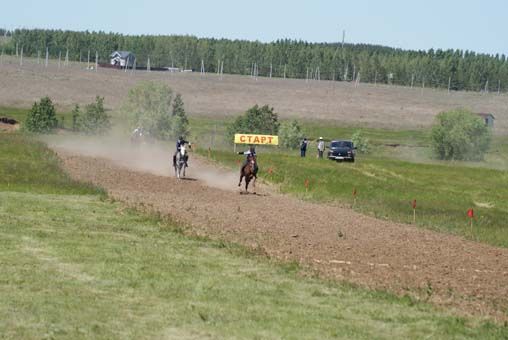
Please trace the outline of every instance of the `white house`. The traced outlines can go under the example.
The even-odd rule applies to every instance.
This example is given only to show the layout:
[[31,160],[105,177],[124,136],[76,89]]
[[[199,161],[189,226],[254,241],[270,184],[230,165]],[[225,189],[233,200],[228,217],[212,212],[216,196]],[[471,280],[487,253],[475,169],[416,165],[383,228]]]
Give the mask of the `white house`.
[[135,55],[132,53],[128,51],[114,51],[110,56],[110,64],[112,65],[116,65],[122,67],[131,67],[134,65]]

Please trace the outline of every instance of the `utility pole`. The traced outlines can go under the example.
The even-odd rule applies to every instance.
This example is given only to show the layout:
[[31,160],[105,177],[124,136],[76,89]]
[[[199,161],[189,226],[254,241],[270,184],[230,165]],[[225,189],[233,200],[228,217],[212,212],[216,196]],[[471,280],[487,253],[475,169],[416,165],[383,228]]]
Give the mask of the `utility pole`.
[[23,46],[21,47],[20,62],[20,67],[23,66]]
[[412,74],[411,83],[411,90],[413,88],[414,80],[414,73]]
[[48,65],[49,51],[48,47],[46,47],[46,51],[45,62],[45,66],[47,69]]
[[500,80],[498,80],[498,91],[497,92],[499,96],[500,93]]
[[61,51],[59,51],[58,67],[60,70],[61,62]]
[[87,66],[88,71],[90,68],[90,50],[88,50],[88,53]]
[[131,75],[135,73],[134,72],[136,69],[136,60],[138,59],[134,58],[133,66],[131,70]]
[[148,56],[147,63],[147,72],[151,72],[150,59]]
[[451,78],[451,76],[449,76],[448,85],[448,93],[450,93]]
[[65,66],[67,67],[69,62],[69,51],[67,48],[66,53],[64,65]]
[[269,77],[271,80],[272,76],[272,67],[273,67],[271,62],[270,66],[270,70]]
[[286,79],[286,63],[284,66],[284,79]]
[[486,83],[485,84],[485,88],[484,92],[487,93],[489,92],[488,87],[489,80],[487,79]]
[[40,50],[38,50],[37,53],[37,63],[39,66],[40,62]]
[[200,75],[203,76],[205,75],[205,72],[204,61],[202,58],[201,62],[201,66]]
[[98,68],[98,51],[96,51],[95,66],[95,72],[97,72]]

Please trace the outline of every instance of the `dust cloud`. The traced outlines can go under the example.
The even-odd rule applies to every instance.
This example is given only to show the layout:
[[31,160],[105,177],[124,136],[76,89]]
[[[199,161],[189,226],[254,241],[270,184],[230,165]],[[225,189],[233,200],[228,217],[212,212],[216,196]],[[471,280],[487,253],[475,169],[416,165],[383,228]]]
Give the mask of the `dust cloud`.
[[[90,157],[108,159],[121,166],[132,170],[149,173],[160,176],[175,176],[172,164],[172,157],[175,150],[175,143],[168,142],[133,144],[126,137],[95,137],[54,135],[48,136],[43,139],[52,149]],[[187,168],[185,180],[197,180],[208,186],[224,190],[237,190],[238,177],[236,173],[227,169],[223,169],[211,164],[189,149],[189,167]]]

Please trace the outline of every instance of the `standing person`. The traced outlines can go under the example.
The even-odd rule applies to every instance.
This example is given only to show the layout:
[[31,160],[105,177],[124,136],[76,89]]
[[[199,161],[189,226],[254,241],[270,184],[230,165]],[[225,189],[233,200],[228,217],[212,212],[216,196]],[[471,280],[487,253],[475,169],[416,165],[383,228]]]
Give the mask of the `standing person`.
[[306,156],[306,152],[308,144],[308,140],[304,137],[304,138],[301,143],[300,148],[301,153],[301,157],[305,157]]
[[322,137],[319,137],[317,148],[318,150],[318,158],[323,158],[323,156],[325,148],[325,143]]

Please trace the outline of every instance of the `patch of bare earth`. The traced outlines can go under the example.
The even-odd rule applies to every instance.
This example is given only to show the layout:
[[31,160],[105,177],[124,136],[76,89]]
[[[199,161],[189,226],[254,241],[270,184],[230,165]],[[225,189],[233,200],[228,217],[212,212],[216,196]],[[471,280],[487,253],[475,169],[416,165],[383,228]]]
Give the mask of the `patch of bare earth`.
[[[350,282],[369,288],[386,290],[402,295],[407,294],[440,306],[454,309],[457,313],[491,317],[498,320],[508,320],[508,250],[468,241],[458,237],[419,229],[412,226],[383,221],[359,214],[349,209],[329,205],[305,202],[291,197],[269,192],[263,188],[261,195],[241,195],[231,182],[231,188],[219,188],[208,185],[202,180],[188,181],[175,179],[168,169],[165,175],[136,171],[105,158],[76,155],[59,150],[65,170],[74,178],[104,187],[112,197],[134,207],[141,207],[170,216],[189,226],[189,232],[238,243],[265,251],[269,256],[285,261],[296,261],[315,270],[323,277]],[[194,175],[206,170],[202,162],[194,159],[191,165]],[[227,176],[232,176],[231,172],[221,170]]]

